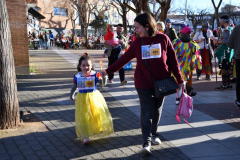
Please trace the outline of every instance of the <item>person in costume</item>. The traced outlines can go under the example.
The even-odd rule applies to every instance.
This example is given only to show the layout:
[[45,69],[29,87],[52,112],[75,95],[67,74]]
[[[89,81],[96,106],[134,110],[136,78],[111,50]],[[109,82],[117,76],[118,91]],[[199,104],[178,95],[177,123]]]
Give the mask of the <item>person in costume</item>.
[[214,88],[217,89],[224,90],[230,88],[230,89],[232,88],[230,76],[231,76],[230,69],[230,63],[232,60],[233,55],[234,53],[233,49],[228,48],[226,44],[232,32],[233,28],[231,25],[232,24],[232,20],[226,15],[224,15],[220,17],[220,23],[221,29],[220,27],[218,31],[220,35],[221,33],[221,41],[215,40],[214,43],[219,45],[216,52],[216,56],[219,62],[222,75],[222,84],[220,87]]
[[107,32],[104,37],[105,43],[108,45],[113,46],[105,49],[104,54],[106,54],[108,52],[110,52],[111,54],[112,48],[113,47],[117,47],[121,52],[121,46],[119,40],[119,38],[118,40],[115,36],[114,38],[113,25],[110,25],[110,23],[107,27]]
[[97,89],[97,82],[102,83],[100,79],[100,73],[94,71],[93,65],[92,61],[90,57],[86,52],[79,60],[77,68],[79,72],[78,74],[74,75],[73,83],[70,95],[70,99],[74,102],[74,94],[77,88],[78,93],[76,97],[75,104],[75,123],[76,133],[79,140],[83,141],[84,145],[90,143],[92,138],[99,138],[103,136],[107,136],[114,132],[113,126],[112,117],[109,111],[106,103],[103,96]]
[[240,24],[239,24],[233,29],[232,33],[229,38],[227,44],[227,46],[234,49],[235,62],[234,64],[235,72],[233,74],[234,77],[236,77],[236,97],[237,99],[235,100],[235,104],[238,109],[240,109],[240,44],[239,46],[240,38]]
[[202,70],[198,69],[197,70],[197,80],[200,80],[201,78],[201,74],[205,74],[206,76],[206,80],[211,80],[211,79],[210,75],[213,74],[211,58],[212,56],[212,54],[209,49],[210,45],[211,45],[210,40],[210,39],[214,41],[215,39],[211,30],[209,30],[209,25],[208,23],[204,23],[202,26],[202,30],[201,28],[198,32],[197,31],[193,39],[198,44],[200,48],[200,52],[202,59]]
[[[192,84],[192,76],[194,69],[201,69],[201,58],[198,44],[191,40],[190,36],[191,32],[191,30],[189,26],[187,25],[182,28],[181,33],[180,39],[177,39],[172,42],[174,50],[175,50],[177,59],[180,67],[181,73],[183,77],[184,80],[187,81],[190,86],[189,88],[186,84],[186,90],[188,95],[191,96],[195,96],[196,94],[197,93],[193,91]],[[178,97],[176,100],[176,104],[179,104],[180,99]]]

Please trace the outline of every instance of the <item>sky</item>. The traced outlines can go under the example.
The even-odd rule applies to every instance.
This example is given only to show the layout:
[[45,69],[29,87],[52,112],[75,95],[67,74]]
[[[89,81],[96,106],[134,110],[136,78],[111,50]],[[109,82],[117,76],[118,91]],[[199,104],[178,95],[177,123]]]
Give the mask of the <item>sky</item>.
[[[209,12],[214,12],[214,7],[213,9],[212,1],[210,0],[187,0],[188,8],[189,7],[194,7],[196,9],[201,9],[201,10],[206,8],[207,10],[208,8]],[[179,7],[184,7],[184,5],[186,1],[186,0],[172,0],[172,7],[174,7],[175,8],[181,6]],[[224,4],[230,4],[240,6],[240,1],[238,0],[223,0],[220,8],[224,6],[226,5]],[[220,0],[214,0],[214,1],[217,6]]]

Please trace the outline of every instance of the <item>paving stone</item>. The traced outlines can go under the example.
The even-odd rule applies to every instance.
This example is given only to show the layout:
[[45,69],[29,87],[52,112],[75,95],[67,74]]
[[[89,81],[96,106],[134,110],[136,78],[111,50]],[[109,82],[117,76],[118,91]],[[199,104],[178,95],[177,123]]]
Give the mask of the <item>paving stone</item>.
[[7,154],[1,154],[0,157],[1,155],[1,160],[8,160],[12,158]]
[[57,150],[56,147],[55,147],[51,145],[49,146],[44,146],[45,150],[49,151],[53,151]]
[[10,150],[15,149],[17,148],[16,144],[12,143],[13,144],[5,145],[6,150]]
[[38,145],[31,146],[31,148],[35,151],[41,150],[44,149],[40,144]]
[[40,159],[43,160],[55,160],[49,155],[45,155],[47,156],[41,156]]
[[28,148],[30,149],[23,150],[21,151],[22,153],[25,157],[30,155],[34,155],[35,153],[32,149]]
[[17,155],[11,156],[11,159],[14,160],[25,160],[25,157],[21,154]]
[[11,156],[21,154],[20,150],[17,148],[15,149],[7,150],[10,156],[11,154]]
[[49,141],[46,140],[38,142],[43,146],[47,146],[52,145]]
[[58,157],[54,157],[54,159],[59,160],[67,160],[67,158],[63,156],[56,156]]
[[40,145],[38,141],[34,140],[30,141],[27,141],[27,143],[31,146],[35,146]]
[[39,157],[35,155],[30,155],[32,156],[26,156],[26,159],[29,160],[39,160]]
[[18,145],[22,145],[27,143],[27,141],[26,140],[22,138],[22,139],[17,140],[14,142]]
[[77,156],[73,153],[75,152],[69,151],[65,151],[61,153],[66,157],[70,157]]
[[55,150],[56,151],[48,151],[48,152],[51,156],[55,158],[57,156],[61,156],[62,155],[59,151]]
[[43,156],[48,155],[47,151],[45,150],[38,150],[34,152],[40,157]]

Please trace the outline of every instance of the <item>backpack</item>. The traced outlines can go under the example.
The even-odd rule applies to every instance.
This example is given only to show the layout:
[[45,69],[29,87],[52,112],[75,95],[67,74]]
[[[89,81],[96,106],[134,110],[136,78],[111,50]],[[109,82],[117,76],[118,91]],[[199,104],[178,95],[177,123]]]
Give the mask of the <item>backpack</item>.
[[[179,123],[180,121],[179,115],[181,117],[183,117],[183,120],[188,124],[189,124],[184,118],[188,118],[191,117],[193,110],[193,101],[192,97],[188,96],[187,94],[182,91],[182,94],[180,99],[179,106],[176,113],[176,118]],[[177,98],[179,97],[178,95],[178,91],[176,94],[177,94]]]

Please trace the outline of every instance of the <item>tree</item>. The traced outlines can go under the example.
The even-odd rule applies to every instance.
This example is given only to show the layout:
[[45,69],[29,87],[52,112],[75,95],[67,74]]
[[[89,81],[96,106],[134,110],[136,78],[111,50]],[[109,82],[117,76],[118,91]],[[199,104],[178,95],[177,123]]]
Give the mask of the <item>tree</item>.
[[124,34],[127,35],[127,19],[126,15],[127,17],[127,11],[128,13],[130,9],[126,7],[128,6],[124,5],[124,3],[128,4],[129,0],[113,0],[110,4],[116,8],[118,13],[122,18],[124,31]]
[[156,0],[156,2],[157,2],[161,5],[160,9],[161,8],[160,16],[159,17],[160,21],[161,21],[165,22],[167,18],[167,14],[169,9],[170,9],[171,0]]
[[122,3],[124,5],[131,10],[137,15],[141,13],[142,12],[147,12],[152,13],[149,6],[149,0],[134,0],[130,1],[132,2],[135,8],[134,8],[126,2],[126,1]]
[[75,31],[76,25],[75,23],[78,17],[79,16],[75,13],[77,13],[75,9],[71,3],[68,2],[70,1],[62,0],[52,0],[52,3],[56,5],[55,6],[60,8],[65,9],[67,10],[67,14],[68,20],[71,20],[72,26],[72,39],[75,35]]
[[91,27],[95,29],[95,35],[97,32],[97,30],[100,34],[101,29],[106,29],[108,24],[107,20],[108,22],[108,20],[107,16],[102,16],[104,17],[96,15],[95,14],[95,19],[88,25],[93,26]]
[[6,0],[1,0],[0,3],[0,57],[0,127],[1,129],[5,129],[17,126],[19,123],[20,118],[19,115],[19,106],[17,94],[16,78],[14,62],[12,45],[11,38],[10,26],[9,24],[7,8],[6,4]]
[[197,12],[198,11],[188,9],[187,12],[187,16],[188,20],[192,22],[193,28],[195,33],[197,30],[197,26],[202,24],[204,21],[205,20],[207,20],[207,18],[210,14],[206,11],[206,9],[201,10]]
[[215,15],[217,22],[217,26],[220,27],[219,18],[219,12],[218,11],[220,6],[222,2],[222,0],[220,0],[217,6],[215,4],[214,0],[211,0],[215,10]]
[[[81,28],[82,30],[84,28],[85,33],[84,34],[86,41],[85,45],[87,46],[88,45],[87,36],[88,28],[90,20],[90,15],[95,12],[99,12],[99,13],[107,10],[107,5],[104,0],[102,3],[104,4],[100,6],[100,4],[98,7],[98,0],[69,0],[70,3],[72,3],[74,8],[75,8],[79,15],[81,22]],[[84,27],[82,28],[82,25]]]

